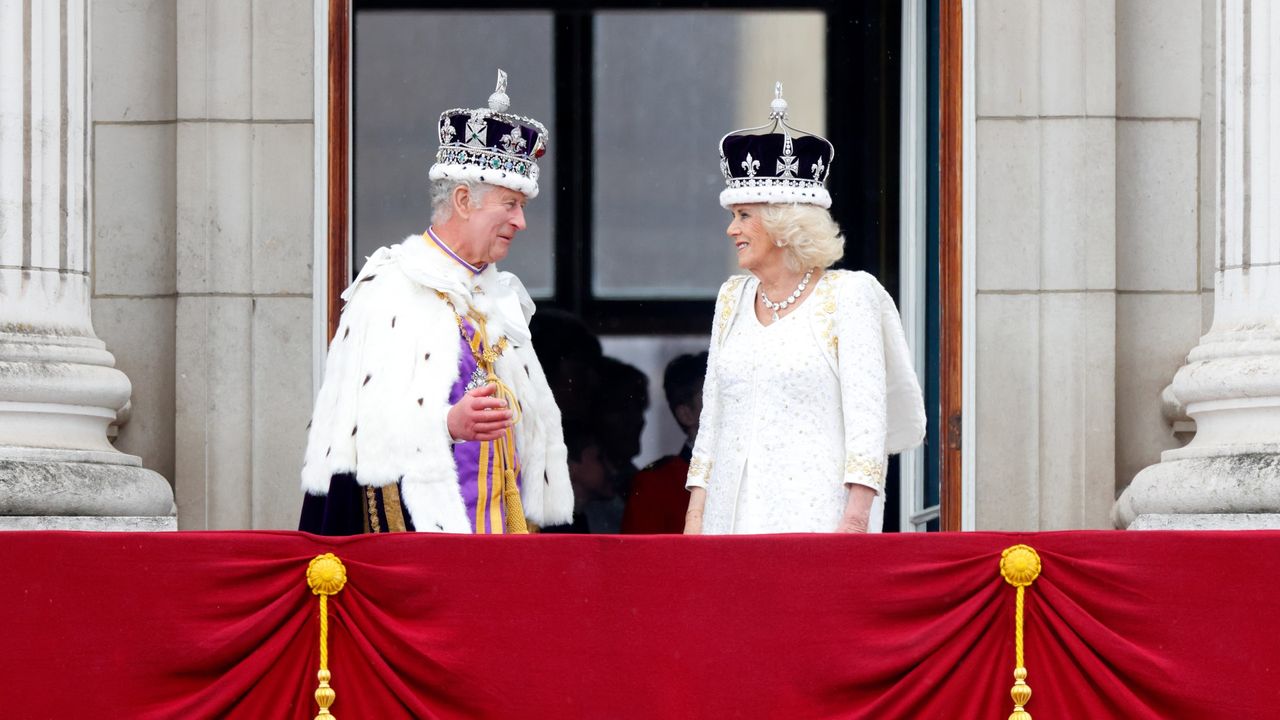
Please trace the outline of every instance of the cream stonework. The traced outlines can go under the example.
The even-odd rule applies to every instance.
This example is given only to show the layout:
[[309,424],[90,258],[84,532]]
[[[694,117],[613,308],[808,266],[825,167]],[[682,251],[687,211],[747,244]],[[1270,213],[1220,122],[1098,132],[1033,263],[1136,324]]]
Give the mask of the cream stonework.
[[[170,486],[143,466],[172,479],[178,528],[293,528],[301,499],[296,478],[315,386],[317,224],[315,69],[328,8],[324,0],[69,0],[65,3],[0,0],[0,361],[20,371],[0,376],[0,464],[72,461],[69,472],[30,475],[19,491],[0,468],[0,512],[27,517],[12,527],[57,527],[57,514],[143,519],[118,522],[142,529],[173,525]],[[965,22],[973,30],[972,183],[974,308],[972,454],[976,529],[1257,526],[1280,512],[1277,409],[1280,405],[1280,239],[1269,221],[1280,180],[1266,153],[1275,119],[1266,114],[1277,79],[1267,71],[1280,12],[1261,0],[964,0]],[[86,466],[119,468],[111,497],[96,508],[58,506],[54,498],[91,476]],[[35,369],[63,360],[75,369],[54,383]],[[28,78],[35,92],[29,148],[23,132]],[[77,527],[103,527],[116,521],[81,520]],[[24,46],[29,4],[32,47]],[[51,436],[77,438],[54,449]]]

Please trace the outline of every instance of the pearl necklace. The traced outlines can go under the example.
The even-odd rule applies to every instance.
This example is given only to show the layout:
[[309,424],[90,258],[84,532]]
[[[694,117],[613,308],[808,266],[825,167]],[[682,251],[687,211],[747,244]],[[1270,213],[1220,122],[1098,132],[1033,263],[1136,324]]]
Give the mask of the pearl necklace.
[[760,296],[764,306],[768,309],[772,311],[772,321],[779,321],[779,312],[785,309],[798,300],[805,290],[812,276],[813,269],[809,269],[804,275],[795,291],[787,298],[777,303],[771,301],[761,287]]

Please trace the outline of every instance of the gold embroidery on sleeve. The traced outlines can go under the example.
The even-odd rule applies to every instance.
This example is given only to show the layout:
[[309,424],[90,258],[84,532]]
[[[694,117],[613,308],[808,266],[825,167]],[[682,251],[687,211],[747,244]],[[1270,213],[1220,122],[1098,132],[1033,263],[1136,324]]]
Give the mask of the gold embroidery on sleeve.
[[712,462],[701,458],[691,458],[688,476],[688,480],[699,481],[706,484],[709,480],[710,473]]
[[846,483],[851,481],[848,476],[853,475],[872,481],[876,487],[882,487],[884,482],[885,462],[882,458],[870,458],[862,455],[848,454],[845,466]]

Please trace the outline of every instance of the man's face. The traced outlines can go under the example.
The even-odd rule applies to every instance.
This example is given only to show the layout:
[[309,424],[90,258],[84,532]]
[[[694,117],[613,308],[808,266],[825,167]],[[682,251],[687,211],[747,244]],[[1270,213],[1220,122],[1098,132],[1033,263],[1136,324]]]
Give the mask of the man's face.
[[465,226],[469,247],[473,248],[477,264],[498,262],[506,257],[515,235],[526,228],[524,209],[527,199],[524,194],[507,188],[495,186],[483,196],[480,207],[472,209]]

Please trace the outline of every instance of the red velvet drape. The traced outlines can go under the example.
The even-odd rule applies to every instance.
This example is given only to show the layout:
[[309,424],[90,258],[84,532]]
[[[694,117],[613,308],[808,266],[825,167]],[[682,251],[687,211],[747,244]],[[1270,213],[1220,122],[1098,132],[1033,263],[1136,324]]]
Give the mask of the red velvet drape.
[[0,715],[15,718],[312,718],[317,660],[318,605],[303,579],[310,558],[331,550],[345,562],[350,582],[331,602],[330,659],[338,718],[644,719],[1006,718],[1011,710],[1014,590],[997,575],[1000,550],[1024,542],[1040,552],[1045,571],[1028,591],[1026,657],[1033,697],[1027,707],[1036,720],[1111,718],[1280,718],[1280,533],[1097,532],[899,536],[647,537],[581,536],[461,537],[408,534],[333,540],[285,532],[110,534],[0,533]]

